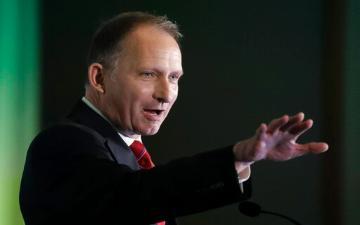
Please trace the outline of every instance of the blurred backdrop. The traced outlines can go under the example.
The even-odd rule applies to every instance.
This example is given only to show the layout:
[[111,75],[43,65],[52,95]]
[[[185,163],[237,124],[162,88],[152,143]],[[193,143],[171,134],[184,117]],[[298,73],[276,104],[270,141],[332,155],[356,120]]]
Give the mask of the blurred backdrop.
[[[324,140],[330,143],[330,151],[323,155],[305,157],[284,163],[260,162],[252,167],[253,187],[253,200],[261,204],[264,209],[280,212],[293,217],[308,225],[359,225],[360,155],[359,147],[360,121],[360,77],[360,2],[355,0],[311,0],[199,1],[130,1],[110,0],[101,2],[92,0],[78,1],[0,0],[0,225],[23,225],[18,203],[19,182],[28,145],[39,130],[61,119],[83,95],[83,84],[86,73],[85,59],[92,34],[101,22],[120,12],[134,10],[146,11],[167,16],[178,23],[184,36],[182,44],[184,76],[180,84],[180,91],[178,100],[158,135],[144,139],[157,164],[164,163],[177,157],[190,155],[210,149],[234,143],[253,134],[259,124],[287,113],[291,114],[301,111],[315,120],[314,128],[301,141]],[[290,224],[279,219],[264,215],[254,219],[239,214],[236,204],[216,210],[181,218],[180,223],[185,225]]]

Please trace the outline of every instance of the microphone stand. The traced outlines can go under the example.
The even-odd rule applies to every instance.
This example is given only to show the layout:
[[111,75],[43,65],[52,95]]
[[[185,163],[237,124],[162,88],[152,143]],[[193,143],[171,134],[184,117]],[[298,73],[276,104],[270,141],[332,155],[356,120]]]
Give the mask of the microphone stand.
[[282,218],[286,219],[297,225],[303,225],[301,224],[295,220],[289,217],[279,213],[269,211],[261,210],[260,213],[274,215],[274,216],[278,216]]
[[239,203],[239,204],[238,208],[240,212],[247,216],[251,217],[255,217],[259,215],[260,213],[273,215],[276,216],[283,218],[291,222],[296,225],[302,225],[294,219],[291,218],[282,214],[269,211],[262,210],[260,206],[260,205],[257,204],[253,202],[247,201],[246,201]]

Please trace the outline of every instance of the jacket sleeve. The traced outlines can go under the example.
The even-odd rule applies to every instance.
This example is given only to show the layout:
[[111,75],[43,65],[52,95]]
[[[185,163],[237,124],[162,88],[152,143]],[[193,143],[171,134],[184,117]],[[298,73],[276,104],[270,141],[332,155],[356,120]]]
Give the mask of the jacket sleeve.
[[149,170],[141,170],[135,171],[126,166],[113,161],[102,137],[79,127],[69,126],[59,126],[43,132],[33,141],[28,151],[20,191],[20,205],[26,224],[30,225],[55,224],[148,224],[175,217],[203,211],[210,209],[237,202],[250,196],[250,187],[249,182],[245,182],[245,192],[241,194],[234,166],[234,161],[231,147],[219,149],[172,161]]

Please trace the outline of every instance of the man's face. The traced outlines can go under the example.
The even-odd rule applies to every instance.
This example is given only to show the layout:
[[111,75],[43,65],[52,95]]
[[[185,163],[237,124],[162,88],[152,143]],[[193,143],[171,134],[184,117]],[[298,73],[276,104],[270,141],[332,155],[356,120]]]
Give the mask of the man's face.
[[178,83],[179,79],[182,74],[181,52],[177,43],[169,34],[153,26],[141,26],[129,34],[122,42],[122,49],[114,71],[110,74],[104,75],[104,93],[102,101],[102,105],[106,115],[117,128],[127,136],[150,135],[156,134],[178,96]]

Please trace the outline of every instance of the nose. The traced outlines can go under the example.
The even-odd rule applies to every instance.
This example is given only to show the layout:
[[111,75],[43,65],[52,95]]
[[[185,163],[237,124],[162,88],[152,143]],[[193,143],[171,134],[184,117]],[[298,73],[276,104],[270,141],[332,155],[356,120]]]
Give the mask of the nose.
[[153,96],[154,100],[155,99],[161,103],[169,103],[171,100],[172,96],[172,92],[170,84],[168,80],[166,79],[159,79],[156,84]]

